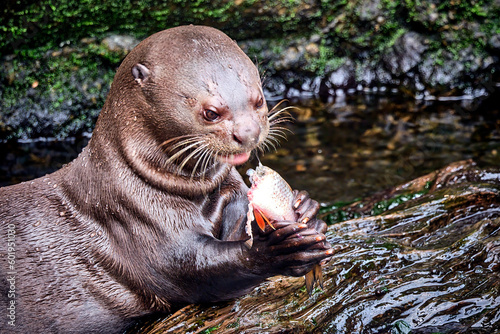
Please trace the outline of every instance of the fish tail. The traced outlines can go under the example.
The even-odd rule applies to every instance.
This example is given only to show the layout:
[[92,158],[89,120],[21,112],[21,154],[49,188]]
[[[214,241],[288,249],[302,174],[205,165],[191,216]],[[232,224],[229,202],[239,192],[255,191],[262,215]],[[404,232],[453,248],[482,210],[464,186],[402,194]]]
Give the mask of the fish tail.
[[306,288],[309,295],[310,296],[311,296],[314,288],[315,283],[317,283],[320,288],[323,289],[323,280],[322,269],[320,265],[316,264],[311,271],[306,274],[305,277]]

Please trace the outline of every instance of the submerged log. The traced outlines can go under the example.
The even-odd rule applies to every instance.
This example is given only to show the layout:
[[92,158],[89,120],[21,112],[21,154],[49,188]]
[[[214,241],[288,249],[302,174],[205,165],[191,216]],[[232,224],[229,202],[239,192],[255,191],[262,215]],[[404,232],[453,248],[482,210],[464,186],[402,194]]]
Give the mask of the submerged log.
[[[275,277],[257,287],[248,295],[227,302],[208,305],[190,305],[168,316],[138,326],[131,332],[164,333],[409,333],[495,333],[500,331],[500,168],[479,168],[471,161],[462,161],[341,209],[360,217],[331,225],[327,235],[329,242],[341,248],[324,268],[324,290],[316,289],[310,298],[305,290],[303,278]],[[335,214],[334,210],[325,210],[324,219]]]

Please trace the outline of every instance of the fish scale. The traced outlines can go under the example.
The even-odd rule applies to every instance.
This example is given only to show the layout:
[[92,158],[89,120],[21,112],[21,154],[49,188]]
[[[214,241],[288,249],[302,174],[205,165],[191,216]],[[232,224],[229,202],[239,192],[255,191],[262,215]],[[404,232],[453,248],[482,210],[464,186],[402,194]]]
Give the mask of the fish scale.
[[[296,222],[298,217],[293,208],[293,191],[286,181],[276,172],[270,168],[260,164],[255,170],[250,169],[246,172],[252,185],[247,194],[249,200],[246,231],[250,238],[247,244],[251,248],[253,241],[253,236],[251,227],[251,223],[254,219],[263,231],[265,227],[264,219],[273,229],[272,221],[289,221]],[[315,280],[322,287],[323,281],[321,267],[318,263],[305,277],[307,291],[311,296]]]
[[291,188],[281,176],[276,172],[268,167],[259,165],[255,171],[251,169],[246,173],[250,175],[252,186],[248,193],[249,200],[254,208],[259,210],[263,214],[270,220],[281,220],[296,221],[297,217],[293,209],[293,193]]

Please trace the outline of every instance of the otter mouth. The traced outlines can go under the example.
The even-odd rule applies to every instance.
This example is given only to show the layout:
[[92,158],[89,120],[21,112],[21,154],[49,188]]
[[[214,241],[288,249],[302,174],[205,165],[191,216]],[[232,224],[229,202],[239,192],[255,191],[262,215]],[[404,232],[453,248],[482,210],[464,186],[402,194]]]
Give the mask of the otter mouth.
[[219,155],[217,156],[218,160],[224,163],[227,163],[235,166],[243,164],[249,160],[250,156],[250,152],[243,152],[241,153],[225,155]]

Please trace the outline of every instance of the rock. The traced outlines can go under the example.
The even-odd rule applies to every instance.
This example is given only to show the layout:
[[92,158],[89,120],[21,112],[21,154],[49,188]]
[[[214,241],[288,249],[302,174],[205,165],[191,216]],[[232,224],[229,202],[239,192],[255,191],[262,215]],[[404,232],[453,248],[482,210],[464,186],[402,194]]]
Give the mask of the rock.
[[350,60],[346,60],[344,64],[337,69],[329,73],[327,80],[329,84],[333,89],[346,89],[351,87],[355,87],[355,67],[354,63]]
[[96,38],[94,37],[85,37],[80,40],[81,43],[84,44],[88,45],[93,44],[96,42]]
[[[439,54],[426,54],[424,59],[419,65],[418,71],[421,79],[428,87],[438,92],[443,92],[448,89],[453,89],[462,85],[464,80],[471,73],[478,72],[488,64],[488,58],[484,59],[474,53],[472,46],[459,51],[459,56],[457,57],[445,50]],[[436,62],[440,62],[440,66],[436,66]]]
[[305,48],[305,50],[309,55],[313,57],[317,57],[319,55],[320,51],[318,44],[312,42],[308,44],[307,44]]
[[101,41],[101,45],[102,45],[112,52],[120,52],[125,54],[131,51],[140,41],[135,38],[131,36],[125,35],[112,35],[107,37]]
[[500,51],[500,34],[495,34],[489,39],[488,43],[491,48],[497,51]]
[[[324,278],[324,291],[316,289],[310,298],[305,290],[303,278],[275,277],[256,288],[249,294],[231,301],[207,305],[190,305],[166,317],[136,326],[132,332],[159,333],[210,332],[217,329],[217,333],[401,333],[463,332],[492,333],[500,331],[498,285],[500,278],[500,168],[481,169],[471,161],[462,161],[392,189],[351,205],[350,209],[358,208],[358,213],[365,216],[331,225],[326,238],[338,248],[329,264],[323,268]],[[381,207],[378,214],[369,214],[377,207]]]
[[286,94],[287,86],[283,79],[278,77],[274,77],[267,79],[263,88],[266,99],[270,101],[278,100],[282,99],[285,95]]
[[359,17],[361,20],[368,21],[375,21],[382,13],[382,7],[380,1],[381,0],[362,0],[360,4],[358,5]]
[[396,76],[400,76],[406,73],[415,67],[421,62],[423,53],[428,49],[424,42],[424,38],[420,34],[410,31],[405,33],[397,39],[390,52],[384,56],[384,63],[390,73]]
[[298,46],[292,46],[288,47],[282,55],[280,59],[275,64],[275,70],[280,71],[284,70],[288,70],[297,66],[299,62],[303,57],[306,48],[300,45]]

